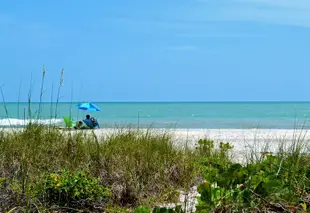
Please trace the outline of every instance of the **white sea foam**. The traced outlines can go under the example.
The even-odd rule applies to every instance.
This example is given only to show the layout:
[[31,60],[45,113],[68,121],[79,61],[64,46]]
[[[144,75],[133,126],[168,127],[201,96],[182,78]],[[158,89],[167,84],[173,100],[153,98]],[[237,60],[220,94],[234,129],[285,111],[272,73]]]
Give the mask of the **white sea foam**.
[[41,124],[46,125],[54,124],[58,124],[63,122],[63,119],[24,119],[9,118],[7,119],[0,119],[0,127],[17,126],[23,126],[29,124],[30,122],[33,123]]

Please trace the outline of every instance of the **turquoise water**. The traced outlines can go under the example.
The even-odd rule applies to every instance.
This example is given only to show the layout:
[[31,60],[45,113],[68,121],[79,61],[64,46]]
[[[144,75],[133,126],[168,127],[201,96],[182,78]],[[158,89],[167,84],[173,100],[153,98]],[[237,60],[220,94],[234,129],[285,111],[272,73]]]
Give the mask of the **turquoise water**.
[[[310,102],[223,102],[171,103],[105,103],[94,103],[101,108],[101,112],[97,112],[89,113],[98,119],[102,127],[113,127],[116,125],[130,125],[144,127],[152,126],[158,128],[163,128],[167,127],[174,128],[229,128],[233,129],[260,128],[272,128],[279,129],[302,128],[300,127],[310,128],[308,124],[308,118],[310,114]],[[6,127],[9,126],[21,126],[28,122],[30,118],[39,118],[42,123],[57,123],[57,125],[63,125],[62,116],[71,115],[74,120],[81,120],[87,113],[76,109],[77,103],[59,103],[56,118],[54,120],[56,108],[55,104],[46,103],[42,104],[42,109],[40,115],[38,115],[39,103],[31,103],[32,116],[29,116],[27,103],[6,103],[7,114],[5,110],[4,104],[0,104],[0,126]]]

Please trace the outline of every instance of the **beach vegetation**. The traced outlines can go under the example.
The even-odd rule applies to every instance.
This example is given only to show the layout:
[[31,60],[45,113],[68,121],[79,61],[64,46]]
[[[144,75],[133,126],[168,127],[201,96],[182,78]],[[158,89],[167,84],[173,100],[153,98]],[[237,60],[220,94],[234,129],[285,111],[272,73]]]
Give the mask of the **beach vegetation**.
[[[185,212],[187,203],[182,203],[179,199],[181,191],[189,191],[191,186],[197,185],[199,194],[196,212],[258,212],[263,209],[267,211],[282,212],[308,212],[310,204],[310,157],[306,144],[301,140],[297,140],[285,149],[282,145],[276,153],[266,152],[260,153],[261,157],[250,159],[245,163],[235,162],[232,156],[234,148],[231,144],[222,142],[218,143],[209,139],[200,139],[195,149],[176,144],[169,132],[126,128],[119,128],[108,134],[100,136],[93,131],[67,131],[32,123],[24,129],[14,130],[4,130],[0,132],[0,208],[1,212],[13,210],[17,212],[89,211],[96,212]],[[176,204],[170,208],[164,206],[172,203]]]
[[200,141],[199,145],[208,145],[209,150],[201,162],[204,168],[204,181],[199,185],[198,190],[201,196],[198,199],[197,212],[259,212],[260,210],[278,212],[301,212],[306,210],[309,205],[310,179],[309,173],[310,169],[309,161],[310,157],[302,147],[302,142],[293,143],[291,147],[285,151],[282,148],[277,154],[263,153],[261,159],[255,162],[244,164],[235,163],[229,159],[225,157],[225,153],[232,148],[229,144],[220,144],[221,161],[217,161],[209,154],[214,152],[212,142],[208,141]]
[[[154,206],[158,202],[169,202],[176,200],[177,190],[187,190],[192,185],[197,183],[196,178],[199,174],[198,155],[196,151],[182,147],[175,146],[171,136],[166,132],[157,132],[149,130],[141,131],[134,129],[118,129],[108,135],[100,137],[92,131],[66,131],[37,124],[29,124],[26,128],[13,131],[0,131],[0,160],[1,196],[5,202],[0,201],[1,211],[4,212],[16,207],[36,209],[57,210],[72,208],[83,208],[95,211],[89,204],[96,202],[96,207],[117,206],[124,208],[132,208],[144,204]],[[98,201],[103,201],[99,206]]]
[[45,203],[49,203],[50,205],[54,205],[63,206],[68,205],[72,207],[78,207],[83,199],[83,205],[91,205],[95,202],[98,206],[98,203],[103,204],[105,199],[106,201],[110,194],[110,192],[100,183],[100,179],[95,178],[91,175],[89,171],[81,171],[74,172],[67,169],[62,170],[45,174],[36,184],[34,184],[35,189],[33,194],[40,200]]

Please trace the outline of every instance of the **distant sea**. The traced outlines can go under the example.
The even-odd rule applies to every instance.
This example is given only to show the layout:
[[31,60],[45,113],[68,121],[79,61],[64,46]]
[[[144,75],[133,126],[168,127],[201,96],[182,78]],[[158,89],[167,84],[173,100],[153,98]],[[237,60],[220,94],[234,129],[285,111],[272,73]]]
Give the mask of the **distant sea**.
[[22,127],[34,118],[39,122],[45,124],[54,124],[62,126],[64,125],[62,117],[71,115],[74,121],[82,120],[87,113],[97,118],[103,128],[119,126],[132,126],[162,128],[183,128],[187,129],[204,128],[216,129],[220,128],[231,129],[249,129],[253,128],[270,129],[286,129],[303,128],[310,129],[309,121],[310,111],[310,102],[178,102],[166,102],[162,103],[152,102],[141,103],[137,102],[115,103],[95,102],[95,104],[101,108],[101,112],[87,112],[78,110],[75,106],[79,103],[59,103],[56,111],[56,104],[44,103],[41,106],[41,110],[39,110],[39,103],[31,103],[31,112],[28,112],[28,103],[12,103],[0,104],[0,127]]

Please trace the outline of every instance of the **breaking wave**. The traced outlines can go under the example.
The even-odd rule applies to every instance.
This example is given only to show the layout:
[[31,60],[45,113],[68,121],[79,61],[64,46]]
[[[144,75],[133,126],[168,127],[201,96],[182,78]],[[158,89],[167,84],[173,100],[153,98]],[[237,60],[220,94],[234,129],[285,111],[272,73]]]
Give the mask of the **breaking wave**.
[[7,119],[0,119],[0,127],[22,126],[26,125],[30,123],[34,123],[46,125],[55,124],[63,123],[64,122],[63,119],[23,119],[9,118]]

